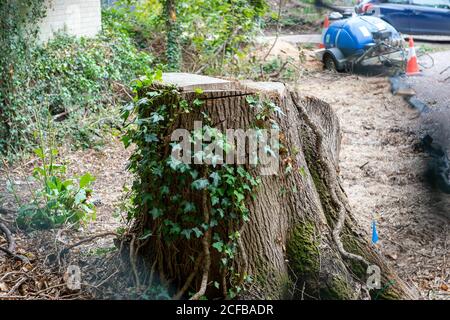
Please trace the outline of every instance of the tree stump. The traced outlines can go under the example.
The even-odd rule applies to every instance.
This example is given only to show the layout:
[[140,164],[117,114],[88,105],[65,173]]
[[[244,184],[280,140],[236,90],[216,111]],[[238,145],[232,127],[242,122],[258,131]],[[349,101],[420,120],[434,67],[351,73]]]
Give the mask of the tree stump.
[[[314,97],[304,97],[280,83],[259,83],[230,81],[188,74],[164,74],[162,82],[140,87],[137,91],[139,98],[136,109],[138,128],[142,128],[145,119],[154,115],[155,106],[164,105],[171,120],[154,139],[142,139],[144,130],[129,139],[138,145],[132,159],[132,168],[137,175],[135,189],[137,193],[131,252],[134,273],[139,282],[150,281],[168,285],[174,298],[216,298],[281,299],[359,299],[363,298],[392,299],[412,298],[413,293],[394,273],[368,241],[369,235],[361,230],[353,217],[339,177],[339,162],[340,132],[338,119],[328,104]],[[243,202],[248,214],[242,219],[212,221],[221,199],[213,199],[208,189],[183,187],[182,173],[166,174],[160,178],[144,168],[148,165],[144,151],[152,144],[157,144],[161,159],[169,157],[171,150],[169,137],[174,130],[182,128],[192,132],[195,121],[205,121],[206,116],[212,127],[224,132],[228,129],[250,129],[259,123],[261,129],[277,126],[279,130],[279,141],[277,174],[262,175],[259,167],[246,164],[230,166],[234,168],[241,166],[259,181],[251,196],[247,194]],[[185,210],[183,217],[197,218],[196,223],[180,217],[181,204],[175,205],[168,195],[161,197],[162,189],[171,194],[177,192],[192,203],[193,210]],[[197,237],[171,236],[167,224],[179,231],[191,228],[203,221]],[[191,165],[207,185],[210,170],[222,170],[220,165],[199,165]],[[270,102],[277,110],[268,116],[261,116],[261,108],[251,107],[254,100]],[[215,238],[230,239],[234,233],[234,246],[230,245],[231,255],[225,256],[220,245],[214,245]],[[379,267],[381,279],[378,288],[367,286],[373,265]],[[194,106],[186,112],[172,111],[185,104]],[[172,95],[150,94],[162,90],[170,91]],[[151,276],[145,280],[140,276],[144,273]],[[232,256],[226,265],[223,259]]]

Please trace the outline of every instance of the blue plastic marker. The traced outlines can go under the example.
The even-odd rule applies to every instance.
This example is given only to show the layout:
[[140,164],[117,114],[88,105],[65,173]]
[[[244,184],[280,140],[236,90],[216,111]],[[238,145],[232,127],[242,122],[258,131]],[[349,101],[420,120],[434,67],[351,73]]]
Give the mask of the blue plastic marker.
[[376,227],[376,222],[374,219],[372,222],[372,244],[376,244],[377,243],[379,239]]

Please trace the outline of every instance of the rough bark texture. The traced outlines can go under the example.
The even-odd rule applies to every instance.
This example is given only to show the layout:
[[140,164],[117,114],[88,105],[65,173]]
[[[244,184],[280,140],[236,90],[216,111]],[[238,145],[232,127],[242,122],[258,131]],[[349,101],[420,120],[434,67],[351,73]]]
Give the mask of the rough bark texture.
[[[202,98],[206,102],[200,110],[181,116],[173,127],[192,129],[194,120],[201,120],[200,112],[207,112],[218,128],[248,129],[253,121],[255,114],[246,101],[246,96],[258,92],[272,99],[282,110],[285,115],[277,119],[283,136],[281,141],[288,149],[281,153],[280,174],[262,177],[254,199],[248,199],[250,221],[240,226],[242,235],[235,266],[239,274],[247,273],[254,278],[240,298],[265,299],[362,299],[367,291],[360,289],[365,287],[367,263],[381,267],[382,286],[393,283],[384,290],[370,290],[371,297],[394,299],[411,298],[412,293],[384,262],[368,242],[369,236],[360,230],[350,212],[347,199],[339,179],[339,157],[340,135],[338,120],[328,103],[312,97],[301,97],[298,93],[289,91],[281,84],[253,83],[228,83],[224,86],[210,87],[203,93]],[[172,285],[174,293],[187,284],[190,292],[198,292],[205,275],[202,270],[206,262],[196,258],[202,250],[201,240],[168,243],[152,238],[140,244],[139,254],[146,258],[145,268],[151,269]],[[222,281],[219,265],[219,257],[212,252],[207,282]],[[155,222],[144,213],[135,223],[135,233],[155,229]],[[224,293],[210,285],[205,294],[210,297],[221,297]],[[284,174],[285,162],[292,162],[294,170],[289,174]],[[189,89],[181,93],[187,99],[193,99],[195,95]],[[186,194],[188,198],[201,202],[202,198],[194,194]],[[181,89],[190,87],[181,81],[177,83]],[[225,231],[230,226],[217,226],[217,230]]]

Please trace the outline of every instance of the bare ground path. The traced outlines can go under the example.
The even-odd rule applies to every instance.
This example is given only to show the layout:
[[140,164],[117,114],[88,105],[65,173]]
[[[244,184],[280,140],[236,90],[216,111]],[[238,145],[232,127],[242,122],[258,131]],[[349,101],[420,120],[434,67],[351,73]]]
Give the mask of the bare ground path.
[[[59,160],[67,164],[69,176],[77,176],[88,172],[97,178],[92,188],[97,210],[97,218],[86,226],[77,230],[67,228],[26,233],[14,228],[13,216],[0,217],[12,221],[8,224],[13,228],[18,253],[28,258],[30,263],[18,261],[0,254],[0,299],[80,299],[105,296],[114,297],[115,293],[99,287],[116,275],[113,263],[115,255],[110,253],[116,251],[113,241],[113,233],[117,232],[117,228],[125,226],[123,217],[115,215],[119,208],[124,194],[122,186],[131,184],[131,177],[126,168],[131,151],[124,149],[123,144],[116,138],[110,138],[100,150],[84,150],[72,151],[68,149],[60,150],[63,157]],[[31,175],[37,159],[32,159],[11,167],[0,169],[0,208],[18,209],[12,194],[6,190],[7,180],[13,181],[18,196],[24,200],[30,198],[30,191],[38,186],[28,183],[26,178]],[[80,266],[82,277],[82,291],[71,291],[66,288],[65,272],[70,264]],[[78,244],[66,252],[64,250],[74,244]],[[4,246],[4,240],[1,236],[0,245]],[[126,291],[120,294],[127,296]]]
[[356,217],[370,235],[371,216],[376,213],[381,216],[378,221],[380,238],[379,249],[390,261],[403,279],[418,289],[423,299],[450,299],[450,273],[449,264],[450,196],[433,189],[425,182],[424,174],[427,164],[427,155],[423,153],[417,145],[419,138],[420,117],[416,111],[412,109],[399,97],[389,94],[389,85],[386,78],[363,78],[352,75],[336,75],[330,74],[319,77],[311,77],[299,82],[298,87],[303,93],[319,97],[330,103],[340,118],[343,137],[340,162],[341,177]]

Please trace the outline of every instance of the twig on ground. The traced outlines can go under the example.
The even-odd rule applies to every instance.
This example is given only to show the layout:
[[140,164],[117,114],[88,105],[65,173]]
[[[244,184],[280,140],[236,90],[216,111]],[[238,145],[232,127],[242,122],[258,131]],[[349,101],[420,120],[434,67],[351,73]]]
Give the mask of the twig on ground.
[[37,293],[33,293],[33,295],[38,295],[45,292],[50,290],[53,289],[61,287],[66,286],[66,283],[62,283],[64,284],[59,284],[51,286],[36,292]]
[[117,270],[103,280],[99,282],[99,283],[94,286],[94,287],[98,288],[102,286],[105,283],[111,278],[119,272],[119,270]]
[[447,71],[450,70],[450,66],[448,67],[447,67],[440,72],[441,75]]
[[115,81],[114,80],[114,84],[118,86],[119,88],[120,86],[121,91],[127,95],[127,97],[131,100],[133,99],[132,95],[130,93],[128,88],[119,82]]
[[369,161],[365,163],[359,167],[361,170],[370,163]]
[[27,257],[20,255],[16,254],[13,252],[5,248],[1,247],[0,246],[0,251],[4,252],[5,253],[13,258],[17,260],[19,260],[26,264],[30,263],[29,259]]
[[8,245],[8,251],[13,252],[15,251],[15,242],[13,237],[10,231],[6,226],[6,225],[0,222],[0,231],[5,235]]
[[10,295],[16,291],[28,278],[29,277],[23,277],[9,290],[8,295]]
[[69,111],[67,110],[63,112],[54,116],[53,119],[53,121],[57,121],[62,118],[69,114]]
[[100,237],[103,237],[111,235],[117,236],[119,234],[112,232],[104,232],[106,233],[102,233],[91,236],[83,239],[73,244],[68,246],[60,251],[58,254],[58,262],[62,256],[66,254],[72,249],[75,247],[87,242],[88,242]]

